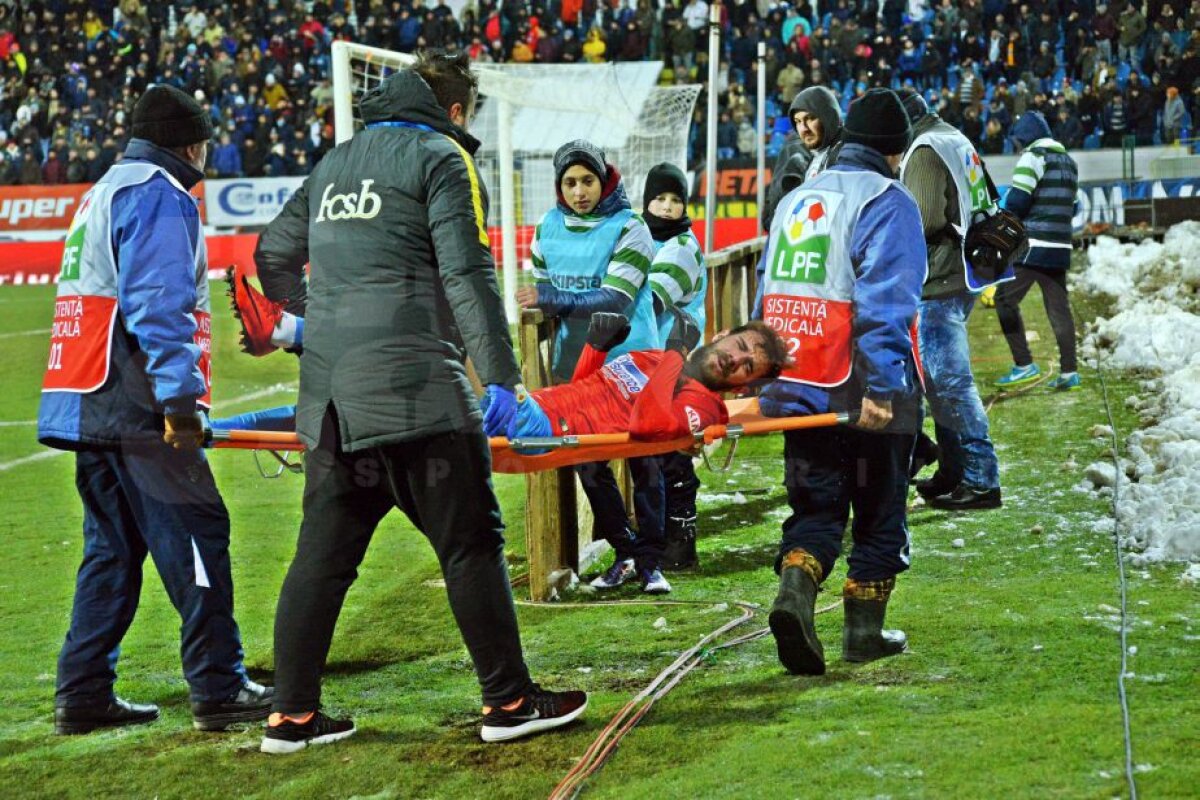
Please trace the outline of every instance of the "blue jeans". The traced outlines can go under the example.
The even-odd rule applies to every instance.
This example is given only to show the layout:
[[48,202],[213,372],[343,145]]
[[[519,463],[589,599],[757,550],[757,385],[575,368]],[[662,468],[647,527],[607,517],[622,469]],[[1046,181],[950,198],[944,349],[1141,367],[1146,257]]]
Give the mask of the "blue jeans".
[[935,423],[935,434],[940,451],[939,469],[946,477],[978,489],[991,489],[999,486],[998,462],[989,434],[988,420],[972,375],[967,329],[967,321],[975,301],[975,295],[964,292],[951,296],[921,301],[918,331],[920,352],[924,367],[926,393]]

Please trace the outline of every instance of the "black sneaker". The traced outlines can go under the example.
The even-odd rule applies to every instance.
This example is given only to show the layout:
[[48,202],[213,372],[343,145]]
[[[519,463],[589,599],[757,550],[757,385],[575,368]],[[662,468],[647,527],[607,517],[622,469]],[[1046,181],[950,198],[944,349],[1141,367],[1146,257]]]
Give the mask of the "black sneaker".
[[928,503],[932,508],[946,510],[958,511],[1001,508],[1002,504],[1001,491],[999,487],[988,489],[979,489],[960,483],[953,491],[935,497]]
[[494,708],[485,707],[481,737],[484,742],[504,742],[565,725],[580,716],[587,707],[587,695],[581,691],[552,692],[543,690],[535,683],[532,690],[518,701]]
[[144,724],[158,720],[160,713],[159,708],[152,704],[136,704],[115,697],[111,702],[102,705],[82,706],[64,706],[55,708],[55,734],[62,735],[84,734],[100,728]]
[[222,702],[192,702],[192,708],[194,729],[205,731],[224,731],[229,726],[236,723],[262,720],[268,717],[274,694],[274,688],[263,686],[252,681],[248,681],[237,693]]
[[325,744],[335,742],[352,736],[357,731],[351,719],[339,720],[330,718],[320,711],[299,715],[271,714],[265,735],[260,746],[260,752],[275,754],[289,754],[297,752],[310,745]]

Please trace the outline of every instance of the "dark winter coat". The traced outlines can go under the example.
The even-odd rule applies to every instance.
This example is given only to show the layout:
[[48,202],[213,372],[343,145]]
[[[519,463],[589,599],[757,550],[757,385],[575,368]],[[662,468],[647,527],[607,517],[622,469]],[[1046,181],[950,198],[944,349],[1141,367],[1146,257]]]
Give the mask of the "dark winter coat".
[[[480,427],[480,412],[463,364],[468,352],[482,382],[513,385],[521,380],[497,284],[486,226],[488,200],[471,155],[480,143],[452,124],[424,79],[405,69],[365,95],[359,107],[367,128],[329,152],[260,238],[255,258],[265,293],[306,317],[297,418],[297,432],[308,446],[315,446],[328,405],[336,408],[342,446],[349,451]],[[304,263],[311,261],[311,277],[305,286]]]

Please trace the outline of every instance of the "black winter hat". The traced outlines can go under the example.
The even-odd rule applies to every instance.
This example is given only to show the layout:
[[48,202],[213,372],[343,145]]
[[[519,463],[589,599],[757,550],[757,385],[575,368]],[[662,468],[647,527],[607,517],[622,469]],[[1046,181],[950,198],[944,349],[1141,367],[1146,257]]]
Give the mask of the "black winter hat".
[[561,184],[564,173],[572,166],[577,164],[583,166],[593,173],[602,181],[606,180],[607,174],[606,160],[604,151],[594,144],[586,140],[578,139],[562,145],[555,153],[553,160],[556,186]]
[[906,150],[911,140],[911,125],[903,104],[891,89],[873,88],[851,103],[844,125],[844,140],[848,143],[854,143],[873,148],[883,155],[898,155]]
[[664,162],[653,166],[646,175],[643,196],[643,208],[647,207],[654,198],[665,192],[672,192],[678,195],[686,205],[689,196],[686,176],[679,168],[672,164]]
[[210,117],[192,97],[180,90],[166,84],[156,84],[150,86],[141,96],[134,107],[131,132],[132,137],[147,140],[161,147],[170,148],[186,146],[209,140],[213,135],[213,125]]
[[909,118],[910,124],[914,124],[923,117],[931,113],[928,104],[925,99],[916,89],[909,87],[905,87],[899,90],[898,95]]

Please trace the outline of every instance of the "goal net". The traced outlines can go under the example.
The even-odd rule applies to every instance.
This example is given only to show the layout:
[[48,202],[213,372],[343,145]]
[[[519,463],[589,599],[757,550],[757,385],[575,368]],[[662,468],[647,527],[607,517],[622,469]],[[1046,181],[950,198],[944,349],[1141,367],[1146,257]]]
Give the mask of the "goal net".
[[[516,311],[511,299],[519,269],[528,268],[529,246],[537,220],[556,202],[552,157],[559,146],[572,139],[588,139],[604,149],[609,160],[622,173],[631,204],[640,209],[645,175],[656,163],[669,162],[686,171],[686,144],[699,85],[658,86],[662,62],[624,62],[607,64],[555,65],[476,64],[473,68],[479,77],[480,96],[470,130],[483,143],[475,158],[490,194],[489,222],[496,259],[504,265],[506,298],[511,318]],[[411,55],[345,42],[333,43],[333,85],[336,140],[349,139],[360,126],[358,99],[393,73],[416,61]]]

